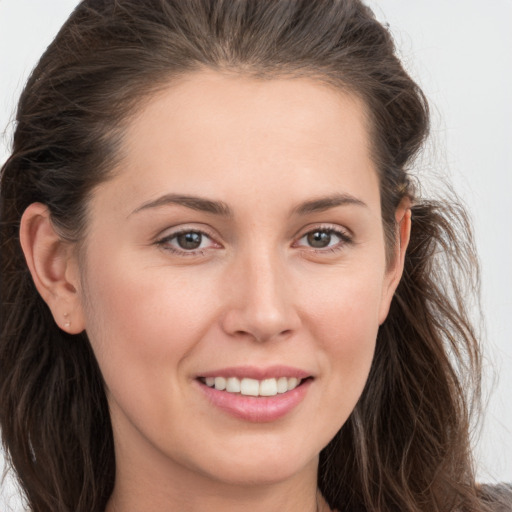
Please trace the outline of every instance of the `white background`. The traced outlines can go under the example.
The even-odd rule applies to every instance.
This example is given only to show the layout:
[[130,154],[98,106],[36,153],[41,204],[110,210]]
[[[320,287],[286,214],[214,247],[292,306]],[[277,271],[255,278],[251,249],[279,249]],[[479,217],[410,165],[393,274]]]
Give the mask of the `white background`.
[[[453,182],[473,215],[483,274],[483,304],[487,327],[484,343],[486,352],[487,388],[492,393],[485,417],[485,425],[477,446],[478,475],[481,481],[512,481],[512,289],[512,36],[512,0],[368,0],[379,18],[389,23],[407,68],[414,78],[418,80],[431,102],[433,114],[433,134],[431,146],[419,164],[420,176],[432,169],[445,173],[448,168]],[[15,103],[30,70],[76,4],[76,0],[0,0],[0,132],[5,131],[0,141],[0,163],[7,157]],[[0,510],[22,511],[11,482],[7,479],[2,485],[0,495]]]

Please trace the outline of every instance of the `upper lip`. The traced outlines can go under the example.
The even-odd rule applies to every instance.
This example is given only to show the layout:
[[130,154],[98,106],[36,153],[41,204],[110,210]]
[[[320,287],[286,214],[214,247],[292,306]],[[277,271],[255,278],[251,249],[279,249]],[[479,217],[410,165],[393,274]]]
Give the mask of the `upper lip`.
[[294,377],[300,379],[304,379],[312,376],[311,373],[301,369],[293,367],[280,365],[274,365],[266,367],[245,366],[227,367],[201,373],[198,377],[206,378],[211,377],[223,377],[227,378],[231,377],[235,377],[239,379],[248,378],[258,380],[262,380],[270,378],[289,377]]

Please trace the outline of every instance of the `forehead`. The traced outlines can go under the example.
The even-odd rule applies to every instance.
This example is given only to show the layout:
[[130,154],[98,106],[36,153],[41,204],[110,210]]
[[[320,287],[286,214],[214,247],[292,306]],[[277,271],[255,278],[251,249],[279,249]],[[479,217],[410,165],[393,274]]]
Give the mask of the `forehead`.
[[201,71],[187,76],[179,82],[171,84],[148,100],[128,124],[123,140],[123,158],[115,180],[115,187],[125,185],[123,204],[139,198],[149,200],[164,192],[200,195],[204,194],[221,196],[236,193],[238,198],[251,194],[264,194],[270,201],[274,190],[277,201],[283,201],[283,194],[292,201],[302,201],[306,193],[312,196],[335,192],[351,192],[369,189],[376,190],[377,178],[371,157],[365,105],[356,96],[309,78],[258,79],[209,71]]
[[356,143],[365,149],[368,143],[367,115],[364,103],[356,95],[311,78],[292,78],[258,79],[236,74],[227,74],[211,71],[200,71],[188,75],[153,96],[138,113],[129,125],[125,140],[130,143],[134,153],[138,148],[132,143],[138,141],[146,148],[159,147],[160,140],[154,137],[152,126],[166,126],[167,135],[177,138],[177,142],[185,142],[190,135],[202,139],[203,143],[224,141],[227,134],[233,142],[249,142],[266,135],[267,142],[279,142],[287,133],[299,144],[307,146],[318,143],[319,137],[325,141],[324,149],[348,142]]

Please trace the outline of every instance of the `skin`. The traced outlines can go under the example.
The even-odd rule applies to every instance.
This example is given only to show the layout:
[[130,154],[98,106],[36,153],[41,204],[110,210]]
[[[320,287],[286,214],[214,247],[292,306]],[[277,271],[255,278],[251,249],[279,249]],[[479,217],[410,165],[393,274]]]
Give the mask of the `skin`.
[[[108,511],[297,511],[329,510],[315,488],[319,453],[351,414],[366,382],[374,351],[377,328],[384,320],[401,274],[410,225],[406,205],[397,209],[397,243],[392,264],[386,262],[377,172],[371,158],[364,106],[357,98],[308,79],[277,79],[264,81],[203,70],[155,95],[129,123],[124,139],[123,160],[112,179],[97,187],[89,204],[89,225],[81,257],[54,232],[45,207],[37,203],[27,208],[22,221],[21,240],[35,283],[61,328],[73,333],[86,330],[105,379],[114,432],[117,470],[115,488]],[[255,424],[229,415],[206,400],[196,378],[203,373],[225,367],[247,365],[266,367],[280,363],[305,370],[313,377],[303,401],[282,419]],[[207,212],[160,198],[170,193],[218,201],[229,208],[230,215]],[[204,232],[199,250],[183,250],[175,234],[180,231]],[[303,208],[306,203],[342,195],[344,204],[324,204],[322,209]],[[329,240],[325,247],[312,247],[310,234],[322,229]]]

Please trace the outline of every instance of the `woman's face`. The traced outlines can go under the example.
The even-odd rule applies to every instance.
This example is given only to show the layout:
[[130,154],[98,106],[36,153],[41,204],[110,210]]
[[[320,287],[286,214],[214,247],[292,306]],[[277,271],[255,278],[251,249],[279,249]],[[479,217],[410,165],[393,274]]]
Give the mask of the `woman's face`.
[[363,104],[354,97],[307,79],[258,80],[201,71],[159,93],[130,121],[124,141],[123,159],[112,179],[95,189],[90,205],[90,222],[83,256],[81,300],[84,324],[104,377],[113,422],[118,473],[135,467],[149,471],[180,471],[226,482],[271,482],[316,469],[318,454],[346,421],[362,392],[371,364],[378,326],[384,320],[397,280],[398,268],[386,266],[378,177],[370,156]]

